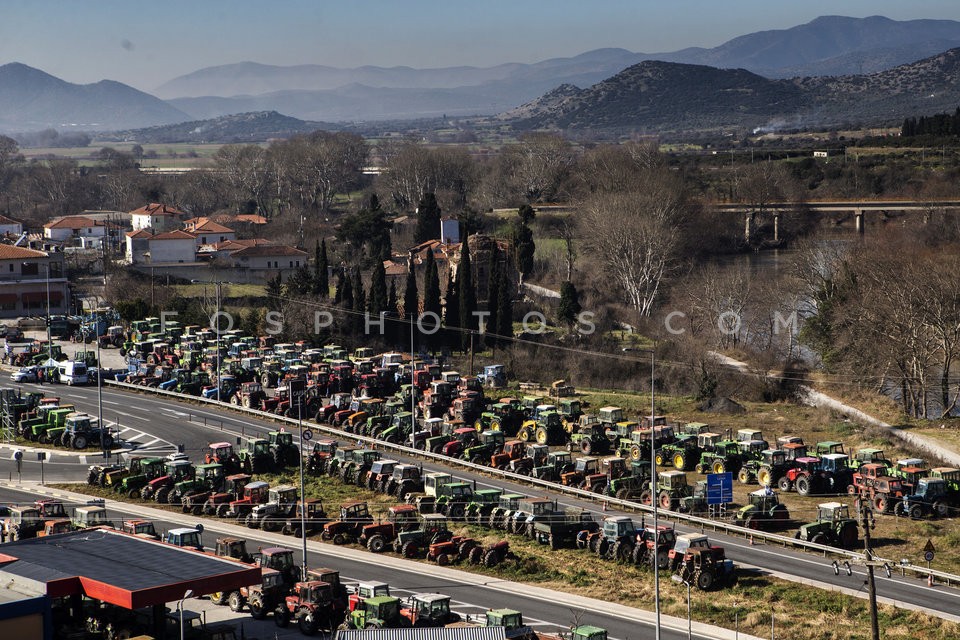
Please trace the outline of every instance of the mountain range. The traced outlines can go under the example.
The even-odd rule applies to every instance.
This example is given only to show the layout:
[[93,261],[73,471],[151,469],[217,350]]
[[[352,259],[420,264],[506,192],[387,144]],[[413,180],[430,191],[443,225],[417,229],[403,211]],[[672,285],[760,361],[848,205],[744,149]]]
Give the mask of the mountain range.
[[[117,131],[187,122],[157,135],[194,137],[217,134],[237,139],[300,130],[314,122],[348,122],[426,118],[444,115],[493,115],[524,126],[655,128],[671,127],[670,114],[680,114],[686,126],[765,123],[773,120],[834,121],[840,118],[893,118],[955,106],[957,71],[951,51],[960,45],[960,22],[940,20],[895,21],[880,17],[858,19],[828,15],[792,28],[746,34],[715,47],[649,54],[617,49],[599,49],[568,58],[555,58],[532,64],[505,64],[492,67],[454,67],[430,69],[367,67],[343,69],[319,65],[280,67],[250,63],[205,68],[167,82],[156,90],[165,100],[109,80],[87,85],[72,84],[18,63],[0,66],[0,131],[23,131],[52,127]],[[234,114],[244,116],[207,125],[200,121]],[[298,121],[281,121],[280,112]]]

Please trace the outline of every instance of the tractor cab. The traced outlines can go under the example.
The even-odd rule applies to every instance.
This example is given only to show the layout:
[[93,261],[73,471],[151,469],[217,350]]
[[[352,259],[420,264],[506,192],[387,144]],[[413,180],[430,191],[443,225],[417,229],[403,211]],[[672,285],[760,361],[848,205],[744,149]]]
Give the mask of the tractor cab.
[[246,548],[246,540],[240,538],[230,537],[217,538],[216,545],[215,555],[219,557],[232,558],[245,562],[250,562],[251,557]]
[[843,443],[835,441],[822,441],[815,444],[814,454],[819,457],[822,457],[828,454],[845,454]]
[[203,547],[201,538],[202,528],[179,528],[168,530],[164,536],[163,540],[165,543],[181,547],[191,547],[202,551]]
[[56,518],[67,518],[68,516],[64,506],[60,500],[47,499],[36,501],[34,505],[39,511],[42,517],[51,519]]
[[123,522],[123,531],[139,537],[155,540],[159,540],[160,537],[156,530],[154,523],[148,520],[135,519],[133,520],[127,520]]
[[824,522],[834,523],[850,519],[849,508],[847,505],[837,502],[819,503],[817,511],[817,521]]
[[349,596],[348,603],[348,611],[355,611],[366,599],[385,596],[390,596],[390,588],[388,583],[377,581],[369,581],[367,582],[359,582],[356,586],[353,593]]
[[607,632],[605,629],[588,625],[582,625],[573,628],[571,631],[570,640],[607,640]]
[[83,529],[100,526],[104,526],[113,527],[113,522],[107,519],[106,508],[99,506],[83,506],[74,508],[74,514],[72,519],[72,523],[75,529]]

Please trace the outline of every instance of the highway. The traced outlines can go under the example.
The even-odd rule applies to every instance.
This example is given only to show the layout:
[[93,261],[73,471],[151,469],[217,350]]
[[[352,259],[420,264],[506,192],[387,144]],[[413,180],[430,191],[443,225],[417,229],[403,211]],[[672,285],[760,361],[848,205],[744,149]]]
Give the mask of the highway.
[[[345,582],[376,580],[389,582],[392,594],[401,597],[420,592],[438,592],[451,596],[453,609],[462,615],[479,616],[488,608],[513,608],[523,612],[525,622],[537,630],[550,633],[566,630],[579,616],[580,624],[593,624],[607,629],[610,640],[632,640],[654,638],[653,626],[645,620],[652,617],[651,613],[627,607],[539,589],[534,586],[509,582],[428,564],[409,561],[388,555],[376,555],[359,550],[311,541],[308,545],[308,567],[328,566],[339,569]],[[218,535],[232,535],[247,539],[249,550],[260,546],[287,546],[293,548],[298,563],[301,557],[300,540],[236,526],[225,521],[203,519],[205,547],[210,548]],[[180,526],[193,526],[198,518],[144,506],[108,502],[108,514],[115,519],[135,516],[153,520],[158,531]],[[664,617],[661,637],[666,640],[681,640],[687,637],[686,620]],[[0,486],[0,502],[33,502],[41,493]],[[693,638],[701,639],[732,638],[734,633],[694,624]],[[242,613],[248,633],[254,621]],[[64,494],[56,490],[47,490],[44,496]],[[663,589],[678,588],[669,582]]]
[[[165,398],[104,388],[105,418],[109,418],[106,401],[115,402],[145,433],[172,443],[183,443],[187,454],[196,461],[209,442],[224,440],[236,442],[236,437],[275,430],[278,424],[253,418],[208,405],[197,405]],[[862,598],[866,597],[864,568],[854,567],[854,576],[834,575],[830,558],[769,545],[752,545],[741,537],[730,537],[708,531],[713,542],[726,548],[727,556],[743,567],[752,568],[771,575],[847,593]],[[889,579],[879,570],[876,581],[879,601],[928,612],[950,620],[959,621],[960,591],[948,586],[928,587],[925,581],[895,574]],[[477,487],[497,487],[511,492],[539,495],[546,493],[542,489],[483,475],[474,475],[463,469],[454,469],[452,474],[475,482]],[[82,410],[96,414],[97,393],[95,388],[55,387],[62,400],[74,403]],[[66,460],[58,464],[46,464],[45,478],[48,482],[56,480],[79,480],[85,478],[86,464]],[[621,513],[615,510],[604,511],[597,503],[557,493],[554,497],[562,506],[575,506],[592,510],[598,518]],[[40,481],[39,465],[31,455],[25,455],[22,480]],[[0,477],[18,478],[9,447],[0,458]],[[451,470],[429,460],[423,466],[425,471]],[[418,464],[422,462],[390,453],[390,457]],[[93,462],[99,455],[91,451],[86,460]],[[692,531],[689,527],[677,525],[678,532]],[[629,513],[637,520],[640,515]]]

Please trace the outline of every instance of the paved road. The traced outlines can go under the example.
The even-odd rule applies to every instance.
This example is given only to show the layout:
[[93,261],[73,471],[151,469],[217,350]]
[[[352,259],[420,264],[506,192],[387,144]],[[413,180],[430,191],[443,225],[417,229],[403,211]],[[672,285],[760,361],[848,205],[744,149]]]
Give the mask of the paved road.
[[[157,437],[185,445],[185,451],[196,460],[207,443],[277,429],[276,423],[250,418],[208,405],[199,406],[158,397],[104,389],[104,398],[121,404],[126,416],[143,423],[142,428]],[[711,539],[725,547],[728,557],[744,567],[753,567],[767,574],[865,598],[864,570],[855,568],[853,576],[834,575],[828,558],[768,545],[752,545],[742,538],[711,533]],[[943,618],[959,621],[960,590],[945,586],[928,587],[924,581],[895,574],[889,579],[879,572],[877,586],[878,600],[902,607],[932,612]],[[543,495],[545,491],[510,481],[470,474],[467,470],[456,470],[453,474],[475,482],[477,487],[494,487],[517,493]],[[83,409],[96,412],[96,388],[62,388],[63,396]],[[589,509],[600,517],[622,513],[615,510],[605,512],[595,503],[556,493],[555,497],[562,506],[574,506]],[[85,476],[79,465],[59,465],[53,477],[77,480]],[[23,480],[39,480],[39,466],[33,459],[23,466]],[[0,477],[11,477],[12,453],[8,452],[0,460]],[[424,471],[450,470],[437,463],[423,463]],[[391,457],[419,464],[420,460],[414,460],[391,454]],[[678,532],[690,532],[690,527],[677,525]]]
[[[514,583],[427,564],[412,562],[388,555],[378,556],[358,550],[310,541],[308,545],[308,566],[330,566],[339,569],[345,581],[384,580],[390,583],[392,593],[400,597],[422,592],[439,592],[452,596],[454,609],[462,615],[479,616],[488,608],[510,607],[522,611],[526,622],[539,631],[551,633],[566,629],[582,610],[581,624],[594,624],[607,629],[611,640],[634,640],[654,637],[653,626],[646,621],[652,614],[636,609],[540,589],[534,586]],[[283,545],[293,547],[299,562],[299,543],[296,539],[235,526],[224,521],[204,519],[206,546],[210,546],[217,535],[229,534],[248,539],[248,547]],[[111,517],[145,517],[153,520],[158,531],[180,526],[191,526],[197,522],[197,518],[137,505],[109,502],[107,506]],[[39,494],[70,495],[65,492],[34,487],[26,490],[3,486],[0,490],[0,501],[13,502],[33,501]],[[255,621],[246,614],[230,614],[228,607],[203,606],[217,619],[243,620],[246,634],[252,635],[258,631]],[[686,620],[663,616],[663,639],[672,640],[686,638]],[[732,638],[735,632],[695,625],[693,637],[699,639]],[[273,637],[273,622],[266,621],[259,633]],[[669,583],[664,589],[677,588]],[[746,640],[750,637],[740,634]]]

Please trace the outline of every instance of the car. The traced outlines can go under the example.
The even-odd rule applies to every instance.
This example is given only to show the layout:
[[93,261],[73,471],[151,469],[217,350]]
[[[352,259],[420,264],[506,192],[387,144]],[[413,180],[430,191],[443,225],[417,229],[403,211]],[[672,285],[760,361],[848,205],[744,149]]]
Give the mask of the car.
[[24,367],[11,374],[11,380],[18,383],[31,382],[37,382],[38,378],[38,373],[37,375],[38,368],[35,366],[27,366],[29,367]]

